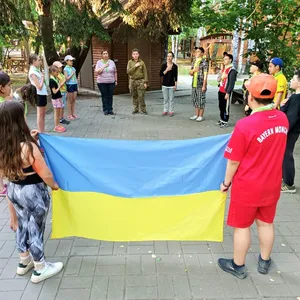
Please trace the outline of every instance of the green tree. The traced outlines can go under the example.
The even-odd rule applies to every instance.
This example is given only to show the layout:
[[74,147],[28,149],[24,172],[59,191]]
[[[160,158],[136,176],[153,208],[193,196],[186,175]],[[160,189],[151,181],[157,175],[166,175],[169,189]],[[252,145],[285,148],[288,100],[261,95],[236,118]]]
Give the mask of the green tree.
[[206,26],[209,33],[224,32],[231,32],[235,30],[239,32],[244,31],[244,39],[254,41],[254,48],[249,50],[256,53],[261,60],[266,60],[272,56],[278,56],[284,59],[286,66],[285,71],[291,76],[294,66],[298,64],[297,56],[300,49],[299,37],[300,25],[300,4],[298,0],[285,0],[277,1],[263,0],[257,1],[253,0],[207,1],[195,0],[192,9],[193,14],[194,26]]

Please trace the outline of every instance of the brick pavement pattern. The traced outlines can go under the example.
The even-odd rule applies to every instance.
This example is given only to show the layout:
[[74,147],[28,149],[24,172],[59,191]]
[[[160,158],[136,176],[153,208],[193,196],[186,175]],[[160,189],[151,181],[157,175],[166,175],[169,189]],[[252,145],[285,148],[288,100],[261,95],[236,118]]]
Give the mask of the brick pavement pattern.
[[[217,260],[220,256],[231,258],[233,253],[232,242],[232,229],[225,227],[223,243],[166,241],[152,242],[118,243],[72,238],[54,240],[50,239],[51,227],[51,215],[49,215],[45,236],[46,244],[46,256],[51,261],[62,261],[66,264],[62,273],[36,286],[30,282],[30,274],[20,277],[15,274],[19,255],[15,249],[15,238],[8,225],[8,212],[6,200],[2,198],[0,205],[0,300],[54,300],[119,300],[126,299],[139,300],[172,299],[176,300],[203,299],[246,299],[250,300],[267,299],[299,299],[300,293],[300,196],[299,192],[295,195],[283,195],[280,200],[276,220],[276,240],[272,257],[274,262],[268,275],[258,274],[256,270],[259,245],[257,235],[253,226],[252,246],[247,257],[248,279],[239,280],[217,268]],[[235,121],[244,115],[240,105],[232,105],[231,128],[221,129],[215,126],[219,116],[216,88],[210,87],[207,96],[207,104],[204,121],[200,123],[188,120],[193,114],[189,89],[182,89],[176,92],[175,103],[175,117],[162,117],[162,92],[147,93],[146,98],[148,116],[131,114],[132,104],[129,95],[115,96],[114,101],[115,116],[104,116],[101,110],[99,97],[84,96],[79,98],[77,106],[80,120],[74,121],[68,126],[68,131],[61,135],[77,137],[115,139],[189,139],[231,132]],[[299,190],[300,168],[300,146],[298,141],[296,149],[296,184]],[[53,124],[53,117],[51,108],[47,114],[46,129],[51,131]],[[31,127],[35,128],[35,115],[33,111],[28,117]]]

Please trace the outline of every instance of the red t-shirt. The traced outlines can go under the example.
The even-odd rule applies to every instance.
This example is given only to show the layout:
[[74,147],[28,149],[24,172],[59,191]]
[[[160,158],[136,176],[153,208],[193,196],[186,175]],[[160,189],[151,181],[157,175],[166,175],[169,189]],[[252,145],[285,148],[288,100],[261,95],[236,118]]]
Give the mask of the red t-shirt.
[[277,110],[269,110],[265,111],[260,111],[238,121],[232,134],[231,138],[225,151],[225,158],[240,162],[240,164],[232,182],[231,197],[231,202],[237,202],[246,206],[256,207],[272,205],[276,203],[280,196],[282,177],[282,166],[283,158],[286,146],[287,135],[289,124],[285,114]]
[[223,93],[227,93],[226,92],[225,88],[227,83],[228,78],[228,75],[229,73],[232,68],[233,67],[228,67],[227,69],[223,69],[225,70],[221,73],[225,73],[227,76],[227,77],[222,80],[221,79],[219,91]]

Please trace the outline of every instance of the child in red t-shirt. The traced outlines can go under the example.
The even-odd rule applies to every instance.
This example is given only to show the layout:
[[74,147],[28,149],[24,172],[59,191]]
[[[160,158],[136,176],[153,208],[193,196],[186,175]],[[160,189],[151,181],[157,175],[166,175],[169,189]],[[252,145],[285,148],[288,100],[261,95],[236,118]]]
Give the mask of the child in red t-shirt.
[[241,279],[246,278],[245,258],[251,242],[251,233],[250,228],[254,221],[257,225],[261,251],[258,262],[258,272],[266,275],[271,264],[270,256],[275,238],[273,223],[276,211],[276,206],[280,196],[282,176],[282,165],[286,143],[289,124],[285,114],[275,109],[272,103],[276,90],[276,81],[271,75],[261,74],[250,79],[247,85],[249,93],[248,104],[253,111],[251,115],[238,121],[225,151],[225,156],[228,160],[225,178],[220,188],[222,192],[226,192],[232,183],[231,198],[227,224],[234,227],[234,252],[233,259],[219,259],[218,263],[221,269]]

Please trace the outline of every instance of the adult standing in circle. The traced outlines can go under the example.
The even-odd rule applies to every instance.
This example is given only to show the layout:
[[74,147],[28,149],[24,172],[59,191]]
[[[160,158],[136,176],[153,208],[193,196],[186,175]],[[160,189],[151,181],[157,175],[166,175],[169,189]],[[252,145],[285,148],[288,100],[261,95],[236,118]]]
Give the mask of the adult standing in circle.
[[36,87],[37,93],[37,122],[38,132],[43,133],[45,129],[45,118],[48,92],[46,87],[44,74],[40,71],[41,60],[39,56],[35,54],[31,54],[29,58],[29,63],[30,67],[29,72],[29,79],[30,83]]
[[167,59],[166,63],[163,64],[160,71],[160,76],[163,77],[162,88],[163,95],[164,101],[163,116],[169,115],[171,118],[174,114],[174,92],[176,91],[177,87],[178,73],[178,69],[177,65],[173,62],[174,56],[173,52],[168,52]]
[[95,70],[97,74],[97,84],[101,94],[104,115],[114,115],[113,108],[113,96],[115,87],[117,84],[117,71],[116,66],[113,60],[109,59],[109,54],[106,50],[102,52],[102,59],[98,61]]

